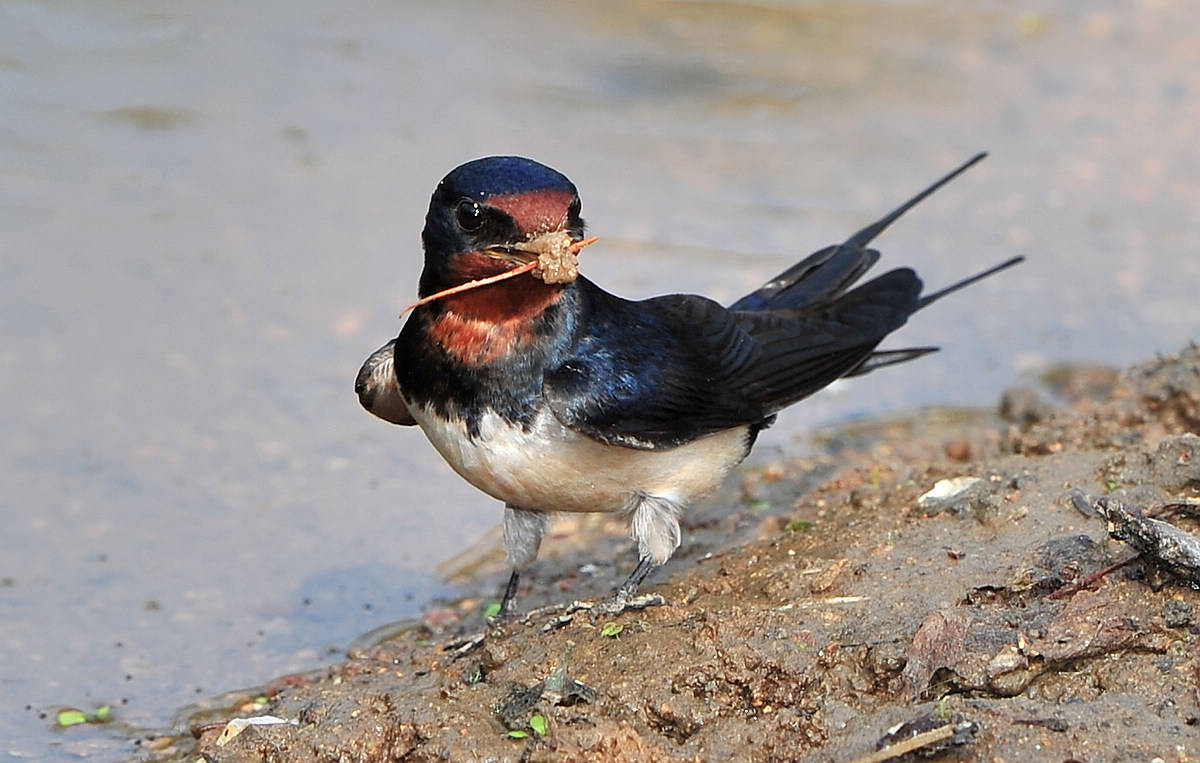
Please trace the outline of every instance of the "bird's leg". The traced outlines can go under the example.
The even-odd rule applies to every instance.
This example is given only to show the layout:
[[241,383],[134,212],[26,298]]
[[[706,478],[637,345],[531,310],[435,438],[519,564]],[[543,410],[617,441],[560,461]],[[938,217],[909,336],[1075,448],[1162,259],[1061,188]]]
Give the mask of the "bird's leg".
[[645,579],[660,566],[656,564],[650,559],[646,557],[641,557],[637,565],[630,575],[617,591],[617,595],[629,598],[633,597],[637,590]]
[[587,611],[593,619],[599,616],[613,617],[629,610],[640,610],[652,606],[663,606],[669,603],[664,597],[658,594],[650,594],[636,595],[637,589],[646,577],[661,566],[647,557],[640,557],[638,564],[623,584],[606,600],[595,602],[576,601],[569,606],[563,615],[547,624],[542,630],[549,630],[570,623],[575,612]]
[[[488,622],[493,625],[499,620],[512,617],[515,613],[515,602],[520,580],[519,569],[533,562],[536,557],[539,546],[550,521],[550,516],[544,512],[526,510],[506,503],[503,533],[505,550],[513,569],[505,588],[497,615]],[[456,639],[443,645],[443,649],[458,659],[484,643],[486,630]]]
[[639,562],[628,578],[608,600],[583,607],[578,602],[568,610],[568,614],[574,609],[589,609],[593,617],[599,615],[614,616],[628,609],[642,609],[648,606],[663,605],[668,602],[660,595],[635,596],[637,589],[647,576],[667,560],[679,545],[681,536],[678,519],[684,509],[682,505],[665,497],[639,492],[633,495],[627,509],[631,518],[631,533],[638,546]]
[[544,534],[550,522],[550,515],[544,512],[523,509],[506,503],[503,536],[505,550],[513,569],[502,599],[499,614],[500,618],[514,615],[515,600],[519,582],[519,570],[534,561]]
[[591,611],[593,615],[614,616],[631,609],[639,610],[651,606],[663,606],[669,602],[659,594],[650,594],[636,595],[638,588],[647,577],[661,566],[653,562],[650,558],[642,556],[630,575],[608,600],[596,604]]
[[495,616],[488,619],[488,628],[471,634],[458,637],[442,645],[442,649],[456,659],[463,657],[483,644],[486,638],[488,629],[500,620],[513,616],[514,602],[519,582],[519,572],[514,567],[505,589],[499,610]]
[[634,570],[609,601],[601,603],[592,612],[596,614],[615,615],[629,609],[638,609],[667,603],[664,598],[658,595],[634,596],[645,578],[664,563],[680,544],[681,535],[678,521],[683,509],[682,505],[665,497],[638,493],[631,503],[631,533],[638,546],[639,560]]
[[[487,635],[488,628],[483,630],[456,638],[442,645],[442,649],[456,659],[463,657],[483,644]],[[498,621],[513,616],[514,602],[519,582],[519,571],[514,568],[507,583],[499,609],[496,615],[488,620],[488,627],[496,625]]]
[[510,616],[514,613],[514,603],[519,583],[519,571],[514,567],[506,586],[497,616],[502,618]]

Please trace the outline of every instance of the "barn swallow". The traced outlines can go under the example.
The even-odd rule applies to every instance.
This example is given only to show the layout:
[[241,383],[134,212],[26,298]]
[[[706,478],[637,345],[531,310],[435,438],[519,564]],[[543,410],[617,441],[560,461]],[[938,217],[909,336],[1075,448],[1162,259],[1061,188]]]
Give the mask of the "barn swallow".
[[[452,468],[472,485],[504,503],[503,541],[512,569],[500,611],[511,613],[521,570],[534,560],[553,512],[615,512],[629,518],[640,561],[613,598],[629,600],[647,575],[666,562],[681,543],[679,518],[688,505],[712,493],[781,410],[843,377],[858,375],[934,352],[935,346],[878,351],[877,346],[912,315],[940,298],[1021,261],[1019,256],[934,293],[922,295],[923,283],[911,268],[899,268],[854,285],[881,255],[867,245],[902,214],[984,157],[980,153],[887,215],[839,244],[821,249],[727,307],[703,296],[674,294],[634,302],[609,293],[582,276],[557,284],[528,273],[421,304],[411,313],[397,337],[367,358],[355,382],[361,404],[372,414],[398,425],[417,425]],[[424,267],[418,287],[422,298],[527,264],[554,239],[581,242],[585,232],[578,192],[566,175],[525,157],[497,156],[469,161],[450,172],[434,191],[423,229]]]

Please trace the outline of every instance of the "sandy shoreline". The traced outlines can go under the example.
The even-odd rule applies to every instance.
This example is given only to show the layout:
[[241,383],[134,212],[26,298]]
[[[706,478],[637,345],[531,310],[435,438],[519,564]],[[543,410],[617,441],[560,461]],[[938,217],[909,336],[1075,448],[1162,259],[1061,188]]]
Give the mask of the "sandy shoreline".
[[[1055,408],[1037,391],[1013,390],[1004,397],[1005,420],[985,415],[920,415],[837,430],[820,456],[782,458],[745,469],[720,496],[689,518],[682,555],[648,587],[673,603],[594,622],[581,612],[561,627],[548,627],[556,612],[492,626],[481,647],[456,657],[443,645],[482,626],[483,598],[430,608],[423,622],[313,675],[281,680],[263,691],[267,702],[193,716],[196,742],[180,737],[155,756],[217,761],[494,759],[499,760],[867,760],[891,726],[914,719],[955,742],[954,759],[1010,759],[1035,752],[1040,759],[1178,759],[1200,753],[1200,592],[1140,560],[1093,579],[1093,575],[1136,555],[1126,543],[1109,538],[1104,520],[1079,511],[1071,491],[1150,508],[1200,494],[1200,458],[1190,458],[1200,424],[1200,352],[1194,346],[1115,375],[1090,369],[1051,380],[1069,404]],[[623,575],[629,542],[599,520],[559,528],[528,580],[524,608],[601,594]],[[229,718],[266,714],[290,723],[249,727],[225,744],[217,741]],[[960,478],[958,498],[921,499],[939,480]],[[503,575],[484,558],[469,565],[485,572],[482,591]],[[1161,517],[1195,533],[1197,520],[1186,516]]]

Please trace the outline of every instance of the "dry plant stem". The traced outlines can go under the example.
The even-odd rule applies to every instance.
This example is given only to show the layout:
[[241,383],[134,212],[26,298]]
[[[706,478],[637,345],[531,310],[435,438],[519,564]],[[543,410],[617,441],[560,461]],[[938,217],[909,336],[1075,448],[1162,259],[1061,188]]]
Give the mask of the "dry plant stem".
[[1128,559],[1108,566],[1076,583],[1066,585],[1050,593],[1047,598],[1054,599],[1066,598],[1095,584],[1111,573],[1140,559],[1140,555],[1136,555]]
[[[515,277],[528,272],[546,269],[547,265],[541,260],[548,254],[544,252],[539,258],[493,276],[471,281],[431,294],[404,308],[398,317],[402,317],[410,311],[420,306],[439,299]],[[573,255],[577,255],[579,251],[597,241],[598,237],[592,237],[573,243],[563,249]],[[547,282],[567,282],[574,279],[573,275],[568,279],[547,280]]]
[[431,294],[404,308],[399,317],[420,306],[442,298],[511,278],[534,270],[538,265],[538,261],[534,260],[518,267],[493,276],[471,281]]
[[908,739],[897,742],[873,753],[856,759],[853,763],[882,763],[931,744],[948,739],[954,734],[954,724],[949,724],[918,734]]

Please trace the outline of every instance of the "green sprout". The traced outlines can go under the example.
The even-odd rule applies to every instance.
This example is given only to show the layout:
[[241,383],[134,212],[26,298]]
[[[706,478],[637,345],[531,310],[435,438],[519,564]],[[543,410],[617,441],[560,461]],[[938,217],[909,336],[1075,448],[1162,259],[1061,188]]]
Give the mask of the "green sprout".
[[619,636],[624,629],[624,626],[615,622],[609,622],[602,626],[600,633],[601,637],[614,638]]
[[937,716],[942,719],[947,719],[950,717],[950,713],[948,705],[949,697],[944,695],[939,701],[937,707]]
[[548,728],[548,723],[546,717],[540,714],[536,714],[531,717],[529,722],[530,726],[537,736],[546,736]]
[[81,711],[73,709],[67,709],[59,712],[57,716],[57,722],[60,727],[66,727],[86,723],[88,719],[86,714]]
[[[534,714],[528,721],[527,728],[532,730],[533,734],[537,737],[545,737],[548,731],[548,722],[545,716],[541,714]],[[512,729],[507,732],[508,737],[514,739],[525,739],[530,736],[530,732],[525,729]]]
[[58,726],[63,728],[88,723],[105,723],[112,719],[111,705],[102,705],[93,713],[89,714],[74,708],[69,708],[59,711],[56,716],[56,722]]

